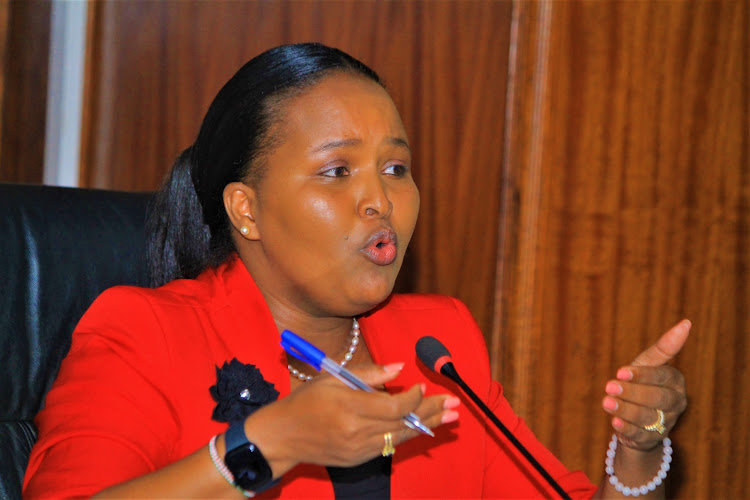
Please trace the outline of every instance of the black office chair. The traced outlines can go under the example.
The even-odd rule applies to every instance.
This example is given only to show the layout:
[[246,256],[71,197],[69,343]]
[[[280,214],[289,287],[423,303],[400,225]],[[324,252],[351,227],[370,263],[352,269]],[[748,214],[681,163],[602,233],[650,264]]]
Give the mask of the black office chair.
[[70,346],[71,334],[80,317],[102,291],[117,284],[148,286],[144,230],[146,209],[152,194],[12,184],[0,184],[0,254],[3,260],[0,266],[0,457],[0,499],[21,499],[21,487],[30,452],[37,435],[33,420],[44,404],[44,399]]

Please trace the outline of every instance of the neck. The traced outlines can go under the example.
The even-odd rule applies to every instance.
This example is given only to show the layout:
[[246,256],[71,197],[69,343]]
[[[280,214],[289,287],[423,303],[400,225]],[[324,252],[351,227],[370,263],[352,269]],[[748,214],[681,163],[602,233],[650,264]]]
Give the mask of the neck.
[[[351,344],[352,316],[325,311],[296,294],[279,285],[279,279],[268,279],[266,266],[249,266],[248,261],[256,264],[262,260],[254,258],[248,258],[240,251],[240,258],[250,273],[268,308],[279,332],[289,330],[316,346],[332,358],[340,361],[348,351]],[[314,374],[314,368],[287,355],[290,364],[305,373]],[[269,283],[273,286],[265,286]]]
[[328,355],[335,359],[344,354],[348,348],[350,342],[352,325],[352,317],[342,316],[330,316],[314,314],[287,301],[279,299],[259,286],[279,332],[285,330],[290,330],[322,350]]

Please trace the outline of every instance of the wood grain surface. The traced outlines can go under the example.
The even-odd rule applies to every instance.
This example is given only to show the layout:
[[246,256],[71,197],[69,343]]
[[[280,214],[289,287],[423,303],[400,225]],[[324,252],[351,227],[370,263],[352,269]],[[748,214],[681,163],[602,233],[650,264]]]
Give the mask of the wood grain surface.
[[593,480],[602,477],[602,459],[611,429],[599,406],[605,381],[679,319],[689,317],[694,324],[690,340],[675,363],[686,375],[691,404],[674,435],[677,458],[668,494],[683,498],[745,498],[750,484],[746,470],[750,438],[747,423],[750,410],[748,311],[750,188],[748,97],[748,2],[519,1],[514,3],[509,111],[496,317],[492,346],[497,377],[505,383],[509,399],[543,441],[570,467],[584,469]]
[[[10,14],[10,6],[8,0],[0,0],[0,159],[2,158],[3,140],[2,127],[3,129],[3,113],[5,97],[6,75],[7,48],[10,28],[9,22]],[[0,178],[4,177],[2,165],[0,161]]]
[[0,30],[2,58],[2,84],[0,88],[0,182],[42,183],[44,156],[47,90],[48,61],[50,38],[51,2],[42,0],[0,1]]

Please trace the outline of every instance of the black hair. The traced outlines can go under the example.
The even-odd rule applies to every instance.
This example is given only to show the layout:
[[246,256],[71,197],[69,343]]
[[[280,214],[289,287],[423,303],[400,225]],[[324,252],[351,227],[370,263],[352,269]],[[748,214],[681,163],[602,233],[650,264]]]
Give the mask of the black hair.
[[340,50],[317,43],[303,43],[273,48],[250,60],[224,85],[210,105],[195,142],[179,155],[162,187],[153,200],[147,223],[149,235],[148,254],[152,286],[159,286],[174,279],[193,278],[206,268],[221,265],[235,250],[228,217],[223,204],[223,190],[230,182],[243,181],[259,186],[264,173],[263,157],[275,144],[273,135],[274,116],[285,99],[301,93],[335,70],[358,74],[382,85],[379,76],[363,63]]

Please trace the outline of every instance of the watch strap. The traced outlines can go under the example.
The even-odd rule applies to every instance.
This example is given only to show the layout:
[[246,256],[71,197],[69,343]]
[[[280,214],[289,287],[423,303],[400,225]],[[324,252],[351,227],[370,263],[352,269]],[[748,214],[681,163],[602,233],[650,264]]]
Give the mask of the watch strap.
[[[224,436],[226,449],[224,462],[234,476],[234,483],[236,487],[259,493],[274,486],[280,482],[280,478],[272,481],[272,471],[267,461],[256,445],[248,440],[244,430],[244,422],[239,422],[230,425]],[[233,459],[228,459],[231,454]]]
[[231,424],[225,434],[225,448],[227,452],[236,448],[250,443],[244,431],[244,421],[243,422]]

